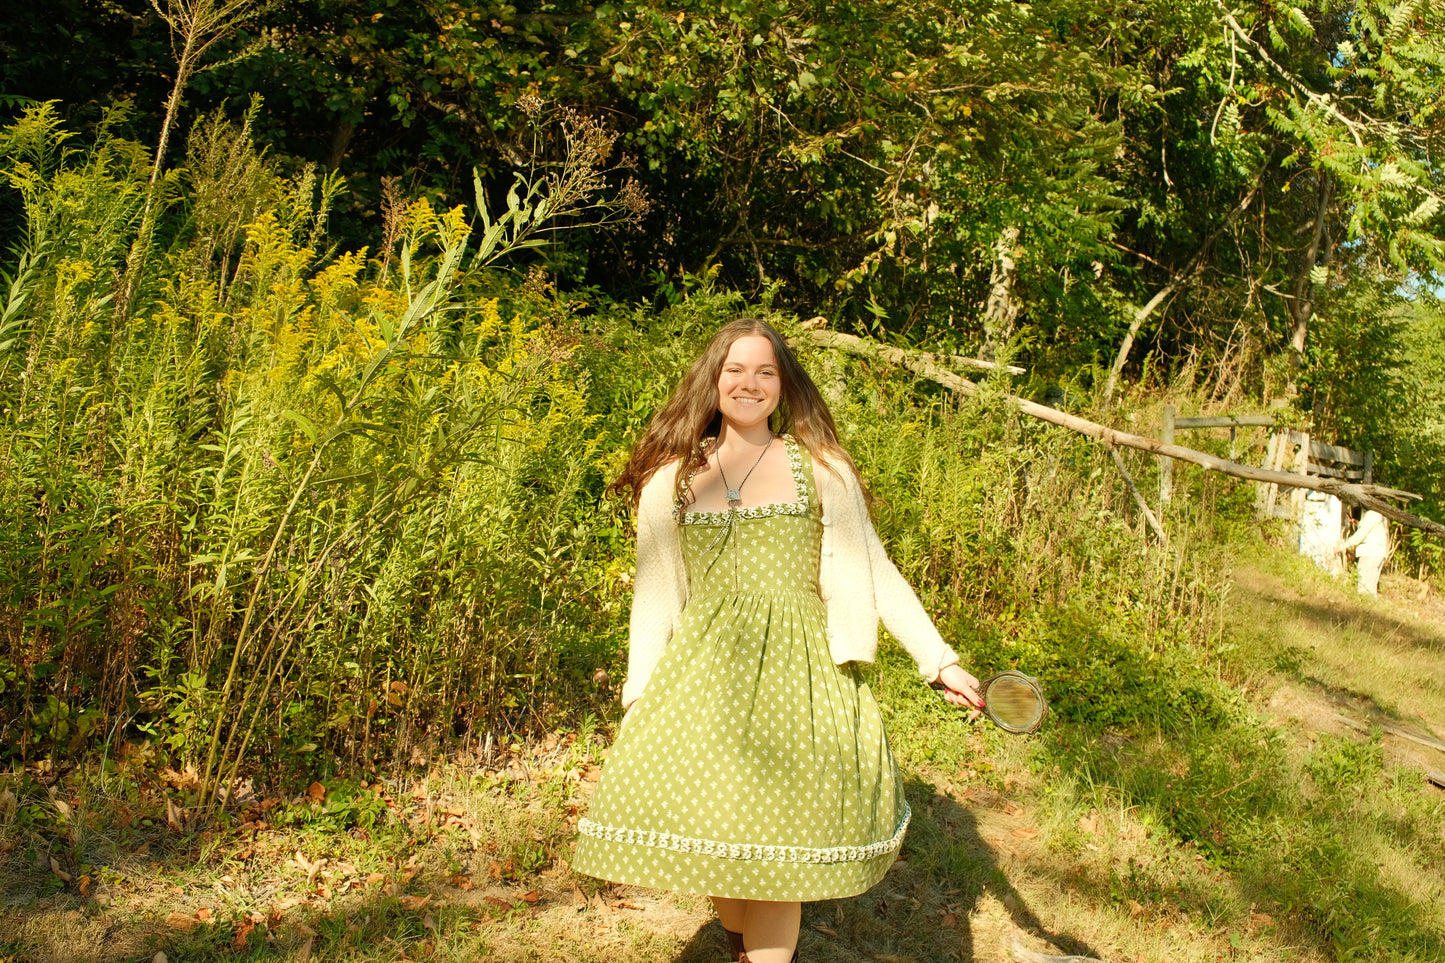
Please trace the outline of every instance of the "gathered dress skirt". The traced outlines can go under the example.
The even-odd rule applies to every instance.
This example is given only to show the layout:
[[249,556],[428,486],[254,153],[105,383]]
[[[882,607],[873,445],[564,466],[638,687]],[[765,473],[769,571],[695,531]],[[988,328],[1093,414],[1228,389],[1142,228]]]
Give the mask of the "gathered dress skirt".
[[689,581],[689,597],[669,645],[610,753],[580,829],[573,865],[578,872],[618,882],[723,897],[791,901],[847,897],[865,891],[880,879],[898,854],[910,815],[877,704],[856,663],[836,665],[830,655],[818,578],[822,525],[810,461],[795,440],[786,440],[798,497],[794,502],[723,512],[681,514],[681,540]]

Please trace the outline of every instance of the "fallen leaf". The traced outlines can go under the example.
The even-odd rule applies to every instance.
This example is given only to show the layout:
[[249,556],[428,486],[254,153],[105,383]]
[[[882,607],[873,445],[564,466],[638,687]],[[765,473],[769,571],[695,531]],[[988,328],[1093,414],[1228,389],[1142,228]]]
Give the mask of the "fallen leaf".
[[171,799],[166,799],[167,819],[167,823],[170,828],[179,831],[184,830],[184,814],[180,807]]
[[314,782],[309,785],[307,792],[307,796],[313,801],[321,801],[326,796],[326,788],[321,782]]
[[814,929],[819,932],[832,937],[836,937],[837,935],[836,931],[829,927],[823,924],[814,924]]
[[430,895],[420,896],[413,895],[402,897],[399,901],[402,908],[409,911],[413,911],[418,910],[426,906],[430,899]]
[[80,877],[78,884],[79,893],[83,897],[89,897],[92,883],[91,877],[87,875]]
[[957,928],[958,919],[956,913],[948,912],[943,915],[941,923],[944,927],[951,928]]
[[[530,904],[533,904],[537,902],[539,898],[539,892],[536,890],[531,890],[521,895],[520,899]],[[627,908],[636,908],[629,904]]]
[[164,921],[169,928],[188,932],[196,926],[197,921],[193,916],[176,911],[169,914]]
[[422,924],[425,929],[435,932],[437,927],[437,925],[433,917],[429,914],[423,918]]
[[464,891],[471,891],[475,886],[467,875],[459,874],[452,878],[452,885]]
[[49,859],[50,868],[54,874],[63,881],[67,883],[72,881],[73,877],[62,869],[60,864],[54,856],[50,856]]
[[1131,917],[1139,917],[1143,915],[1145,911],[1143,906],[1134,899],[1129,899],[1128,902]]
[[485,902],[497,907],[510,910],[513,904],[509,901],[493,896],[484,897]]
[[242,921],[237,928],[233,940],[233,949],[239,952],[246,952],[249,935],[255,928],[255,924],[248,919]]
[[203,922],[209,921],[212,918],[213,912],[209,907],[203,907],[198,909],[195,915],[197,920]]
[[302,922],[298,922],[293,925],[297,933],[302,936],[315,938],[318,935],[317,930]]
[[1039,834],[1039,830],[1035,829],[1020,829],[1012,831],[1012,835],[1022,839],[1031,839],[1037,837]]
[[57,798],[57,799],[52,800],[54,806],[61,815],[68,817],[71,813],[71,806],[63,800]]
[[298,949],[294,958],[295,963],[307,963],[311,955],[316,938],[312,936]]
[[371,872],[366,878],[365,882],[368,887],[385,881],[386,879],[384,874],[377,872]]
[[1003,811],[1004,815],[1013,816],[1022,812],[1022,807],[1016,803],[1010,801],[1004,806]]
[[165,953],[159,950],[152,958],[152,963],[168,963],[168,959]]

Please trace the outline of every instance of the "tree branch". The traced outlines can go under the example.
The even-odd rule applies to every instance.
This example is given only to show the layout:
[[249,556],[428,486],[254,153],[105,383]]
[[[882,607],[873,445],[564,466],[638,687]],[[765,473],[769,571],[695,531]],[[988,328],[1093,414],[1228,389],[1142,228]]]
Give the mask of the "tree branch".
[[[1419,499],[1418,495],[1380,485],[1347,483],[1341,480],[1258,468],[1237,463],[1175,444],[1168,444],[1108,427],[1013,395],[1007,398],[1023,413],[1040,420],[1081,433],[1106,443],[1162,455],[1235,477],[1332,494],[1349,503],[1372,509],[1403,524],[1438,535],[1445,535],[1445,525],[1407,512],[1388,502],[1386,498]],[[877,344],[851,335],[821,330],[803,331],[798,337],[822,347],[894,363],[939,384],[968,396],[976,396],[980,390],[977,384],[919,357],[918,353]]]

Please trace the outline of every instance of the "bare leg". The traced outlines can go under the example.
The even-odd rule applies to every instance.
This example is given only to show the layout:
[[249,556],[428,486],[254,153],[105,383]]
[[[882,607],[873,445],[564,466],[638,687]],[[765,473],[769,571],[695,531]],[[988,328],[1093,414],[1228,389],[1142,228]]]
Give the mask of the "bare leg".
[[726,930],[743,934],[749,963],[789,963],[797,945],[801,915],[801,903],[710,897],[721,923]]
[[715,897],[710,897],[718,917],[725,930],[741,934],[744,930],[746,919],[746,909],[749,901],[742,899]]
[[744,929],[744,942],[749,963],[790,963],[798,941],[801,913],[801,903],[748,900]]

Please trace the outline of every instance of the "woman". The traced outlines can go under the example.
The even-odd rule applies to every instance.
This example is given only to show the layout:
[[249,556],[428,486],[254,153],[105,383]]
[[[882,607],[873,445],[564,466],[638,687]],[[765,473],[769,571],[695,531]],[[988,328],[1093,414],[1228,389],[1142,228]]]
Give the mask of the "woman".
[[650,425],[612,489],[631,498],[637,508],[638,551],[623,725],[580,830],[573,868],[604,879],[710,895],[736,958],[754,963],[782,963],[795,958],[802,901],[853,896],[877,883],[897,855],[910,815],[875,701],[859,667],[875,658],[879,619],[913,656],[925,680],[943,682],[947,701],[960,706],[981,706],[975,677],[963,670],[882,548],[869,519],[863,485],[817,389],[776,330],[762,320],[741,317],[720,329]]

